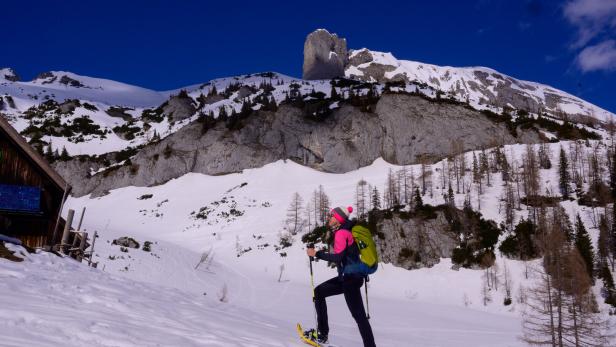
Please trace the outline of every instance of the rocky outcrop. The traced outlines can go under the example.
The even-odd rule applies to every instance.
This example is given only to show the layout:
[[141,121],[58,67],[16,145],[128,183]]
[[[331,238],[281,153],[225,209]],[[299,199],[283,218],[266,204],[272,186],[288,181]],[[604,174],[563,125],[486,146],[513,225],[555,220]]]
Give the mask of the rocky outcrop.
[[512,136],[505,124],[493,122],[481,113],[458,105],[433,102],[417,96],[401,94],[387,94],[382,96],[376,105],[375,112],[364,112],[350,105],[344,105],[322,121],[314,121],[306,118],[302,109],[289,105],[281,105],[276,112],[257,111],[243,121],[238,130],[228,130],[224,122],[218,122],[204,133],[202,123],[193,122],[159,142],[143,148],[131,159],[130,164],[97,174],[87,179],[87,173],[73,171],[88,163],[73,164],[76,160],[58,163],[55,168],[73,184],[73,193],[78,196],[90,193],[99,194],[112,189],[127,186],[146,186],[157,185],[191,172],[215,175],[236,172],[249,168],[255,168],[282,159],[289,159],[322,171],[337,173],[347,172],[370,164],[379,157],[397,165],[416,163],[421,157],[437,159],[450,154],[452,141],[459,140],[467,150],[503,144],[539,142],[539,134],[534,130],[518,130],[518,137]]
[[50,84],[56,81],[57,80],[57,76],[56,76],[51,72],[45,72],[38,74],[33,81],[34,82],[38,82],[42,84]]
[[433,266],[439,262],[441,258],[451,258],[455,268],[463,267],[470,268],[483,268],[491,265],[494,260],[494,250],[502,231],[494,221],[484,219],[480,213],[469,209],[458,209],[452,206],[442,205],[438,206],[420,205],[415,208],[405,207],[400,210],[379,210],[370,212],[369,221],[370,227],[374,234],[381,262],[389,263],[408,269]]
[[65,75],[64,75],[60,78],[59,83],[64,85],[73,87],[78,88],[82,88],[87,87],[79,81],[69,77]]
[[348,57],[346,42],[345,38],[340,38],[335,34],[331,34],[326,30],[322,29],[318,29],[307,36],[304,46],[303,79],[311,80],[322,79],[329,79],[344,76],[344,70],[347,63]]
[[179,95],[170,98],[165,104],[162,108],[165,115],[169,116],[175,121],[183,120],[190,117],[195,114],[196,108],[193,101],[190,97]]
[[0,79],[3,79],[12,82],[16,82],[20,81],[20,78],[12,68],[1,68],[0,71]]
[[431,267],[439,262],[441,258],[450,258],[454,249],[458,246],[460,242],[457,234],[452,231],[443,211],[435,211],[435,218],[409,217],[399,213],[379,218],[376,224],[377,233],[375,241],[381,262],[391,264],[408,269],[412,269],[424,267]]
[[58,105],[58,108],[56,112],[60,114],[72,114],[78,106],[81,106],[78,100],[68,100]]
[[116,118],[120,118],[127,122],[132,120],[134,118],[128,113],[126,112],[130,110],[129,108],[119,107],[109,107],[105,112],[110,116]]

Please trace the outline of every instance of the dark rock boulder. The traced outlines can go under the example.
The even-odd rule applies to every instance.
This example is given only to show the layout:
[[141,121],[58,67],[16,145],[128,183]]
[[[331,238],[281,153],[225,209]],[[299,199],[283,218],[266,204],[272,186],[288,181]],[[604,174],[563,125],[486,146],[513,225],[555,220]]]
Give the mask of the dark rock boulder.
[[130,237],[121,237],[112,241],[112,245],[118,245],[122,247],[137,249],[140,247],[140,244],[134,239]]

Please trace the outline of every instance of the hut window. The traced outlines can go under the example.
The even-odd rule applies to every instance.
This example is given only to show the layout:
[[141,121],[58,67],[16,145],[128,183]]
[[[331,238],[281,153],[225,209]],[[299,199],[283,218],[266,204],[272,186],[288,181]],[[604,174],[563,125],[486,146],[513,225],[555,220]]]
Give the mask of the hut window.
[[41,192],[40,188],[31,186],[12,185],[0,184],[0,211],[35,213],[40,212],[41,198]]

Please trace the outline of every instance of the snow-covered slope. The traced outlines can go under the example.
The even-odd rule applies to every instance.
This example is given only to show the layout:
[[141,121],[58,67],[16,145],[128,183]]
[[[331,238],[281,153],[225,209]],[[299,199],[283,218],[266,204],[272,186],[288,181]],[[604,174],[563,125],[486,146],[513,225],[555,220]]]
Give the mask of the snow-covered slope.
[[[290,162],[276,162],[260,168],[222,176],[188,174],[160,186],[144,188],[130,187],[114,190],[108,196],[92,199],[85,197],[70,200],[69,206],[76,209],[87,206],[86,224],[89,230],[100,230],[102,234],[98,257],[109,271],[117,271],[124,276],[197,293],[202,290],[219,293],[227,285],[230,304],[283,318],[283,322],[291,324],[296,320],[311,324],[310,292],[306,258],[299,234],[294,236],[292,247],[279,249],[284,219],[293,192],[298,192],[306,201],[320,184],[330,196],[332,206],[353,204],[356,183],[361,179],[380,187],[386,179],[389,168],[397,170],[401,168],[378,159],[373,165],[345,174],[327,174]],[[451,346],[454,340],[458,346],[522,346],[517,339],[521,332],[520,321],[524,291],[534,283],[523,275],[527,264],[499,256],[497,262],[501,272],[507,267],[513,281],[513,306],[503,306],[504,289],[491,290],[489,302],[484,305],[482,290],[484,271],[466,269],[452,270],[451,259],[443,259],[435,267],[409,271],[384,263],[370,281],[370,303],[377,340],[381,346]],[[491,184],[479,199],[474,189],[469,193],[472,206],[480,209],[484,216],[497,222],[503,221],[502,203],[503,183],[498,175],[493,175]],[[354,324],[345,310],[343,299],[330,300],[334,330],[334,342],[343,345],[355,345],[359,343]],[[135,236],[139,241],[158,240],[162,244],[153,246],[154,258],[140,249],[124,253],[107,242],[119,236]],[[187,280],[203,252],[212,254],[213,264],[224,264],[224,268],[209,268],[215,275],[208,281]],[[562,204],[571,215],[580,214],[596,243],[598,230],[592,227],[594,214],[592,209],[567,201]],[[541,171],[541,191],[558,191],[557,167]],[[432,178],[434,186],[433,198],[426,194],[423,201],[436,205],[444,202],[440,171],[434,171]],[[524,145],[505,146],[510,163],[520,163],[526,149]],[[335,275],[335,271],[317,263],[317,283]],[[178,264],[172,250],[175,246],[185,249],[184,265]],[[560,144],[551,144],[550,150],[552,158],[556,158]],[[466,194],[455,194],[456,205],[462,206]],[[516,220],[527,217],[525,208],[516,213]],[[418,165],[407,168],[417,173],[422,169]],[[470,174],[465,177],[463,186],[470,185]],[[291,328],[281,336],[294,335]],[[442,163],[435,163],[433,169],[441,169]],[[467,153],[467,162],[471,162],[472,153]],[[608,309],[601,303],[602,311]],[[601,284],[596,287],[598,295]]]
[[[283,224],[292,194],[297,191],[306,201],[320,184],[330,196],[332,206],[353,204],[356,184],[361,178],[381,188],[389,171],[400,167],[378,160],[370,166],[344,174],[327,174],[290,162],[281,161],[239,173],[220,176],[189,174],[155,187],[128,187],[114,190],[104,197],[70,199],[66,207],[78,210],[87,206],[83,229],[99,232],[94,259],[100,266],[95,270],[76,265],[69,260],[43,254],[29,256],[25,263],[15,264],[0,259],[0,291],[13,294],[0,296],[0,328],[8,332],[4,341],[10,347],[36,342],[39,346],[53,346],[61,339],[67,345],[124,346],[300,346],[294,331],[295,322],[313,325],[308,265],[299,234],[294,236],[292,246],[279,249]],[[490,289],[487,302],[482,291],[485,271],[460,268],[453,271],[451,259],[443,259],[434,267],[410,271],[383,263],[369,283],[372,323],[378,346],[522,346],[520,321],[525,291],[533,282],[524,275],[526,266],[534,265],[497,256],[500,280],[506,265],[513,282],[513,305],[503,306],[504,288]],[[328,299],[332,343],[338,346],[358,346],[361,338],[341,296]],[[500,197],[503,193],[503,183],[498,175],[493,175],[491,184],[479,198],[474,188],[470,193],[472,207],[480,209],[485,217],[499,222],[503,220]],[[598,230],[593,226],[594,210],[566,200],[563,205],[570,214],[580,213],[596,244]],[[426,194],[423,201],[433,204],[443,203],[441,162],[433,165],[433,196]],[[557,190],[557,167],[541,171],[541,191]],[[503,148],[511,165],[521,162],[526,146],[514,145]],[[334,276],[334,270],[320,262],[315,264],[315,278],[318,283]],[[124,249],[110,241],[122,236],[134,237],[141,247]],[[551,144],[550,153],[554,159],[561,144]],[[461,206],[466,194],[455,194],[456,205]],[[516,220],[527,216],[524,208],[516,214]],[[153,242],[150,250],[142,250],[145,241]],[[205,253],[209,259],[195,269]],[[463,186],[471,183],[471,175],[467,174]],[[407,168],[420,173],[420,165]],[[608,309],[599,299],[602,313]],[[467,153],[467,162],[471,161],[472,153]]]
[[534,82],[519,80],[486,67],[459,67],[441,66],[406,60],[399,60],[390,53],[372,51],[365,48],[351,51],[348,64],[345,72],[348,77],[383,83],[390,81],[412,81],[425,84],[435,89],[453,96],[462,101],[468,101],[471,105],[478,106],[489,104],[500,107],[507,106],[513,109],[523,109],[527,111],[536,113],[539,109],[557,115],[563,113],[573,116],[587,116],[595,118],[600,121],[605,121],[614,116],[614,114],[568,93],[546,85]]
[[[295,332],[295,323],[299,321],[308,326],[312,325],[310,290],[306,283],[286,279],[278,283],[274,272],[239,272],[216,260],[208,269],[193,270],[199,255],[177,247],[166,247],[163,252],[155,248],[164,258],[152,270],[137,266],[128,273],[119,275],[112,270],[91,269],[67,259],[61,259],[49,254],[30,254],[23,263],[12,263],[0,258],[0,290],[7,295],[0,296],[0,327],[3,331],[2,347],[20,347],[25,345],[48,346],[175,346],[238,346],[255,347],[278,346],[303,347]],[[401,300],[372,296],[373,325],[379,346],[405,346],[409,345],[434,346],[522,346],[515,339],[518,322],[512,315],[489,313],[463,307],[417,301],[412,297]],[[362,344],[341,296],[328,300],[332,331],[331,342],[338,346],[357,346]],[[136,271],[142,271],[142,277],[159,276],[162,271],[176,274],[163,285],[131,279]],[[151,254],[136,250],[133,256],[137,259],[152,262]],[[230,290],[227,303],[220,300],[225,283]]]
[[54,71],[43,73],[30,82],[9,80],[5,78],[16,74],[10,69],[1,69],[0,74],[0,95],[8,94],[15,98],[19,98],[43,101],[49,99],[60,101],[68,99],[77,99],[117,106],[138,107],[154,107],[159,105],[167,99],[169,94],[106,79],[96,78],[78,75],[70,72]]

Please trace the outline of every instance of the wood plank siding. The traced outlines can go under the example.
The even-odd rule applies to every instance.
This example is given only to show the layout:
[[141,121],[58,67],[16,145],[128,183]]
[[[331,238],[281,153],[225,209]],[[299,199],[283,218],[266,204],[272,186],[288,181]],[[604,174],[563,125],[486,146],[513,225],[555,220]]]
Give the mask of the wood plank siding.
[[58,242],[59,236],[53,239],[57,219],[61,207],[65,189],[70,189],[66,183],[30,145],[0,116],[0,184],[16,186],[37,187],[40,191],[40,211],[22,211],[0,210],[0,233],[20,239],[23,243],[31,247],[41,247],[47,245],[52,245]]

